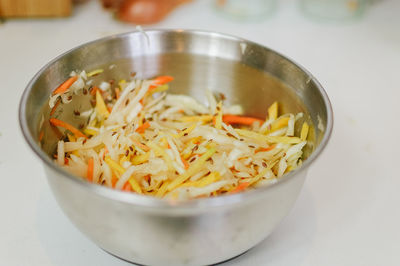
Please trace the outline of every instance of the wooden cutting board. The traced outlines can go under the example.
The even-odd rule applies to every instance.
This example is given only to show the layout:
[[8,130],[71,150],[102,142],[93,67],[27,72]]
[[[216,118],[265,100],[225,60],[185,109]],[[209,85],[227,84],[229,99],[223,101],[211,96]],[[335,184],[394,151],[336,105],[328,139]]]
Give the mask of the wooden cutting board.
[[71,0],[0,0],[0,17],[48,17],[69,16],[71,13],[71,9],[72,5]]

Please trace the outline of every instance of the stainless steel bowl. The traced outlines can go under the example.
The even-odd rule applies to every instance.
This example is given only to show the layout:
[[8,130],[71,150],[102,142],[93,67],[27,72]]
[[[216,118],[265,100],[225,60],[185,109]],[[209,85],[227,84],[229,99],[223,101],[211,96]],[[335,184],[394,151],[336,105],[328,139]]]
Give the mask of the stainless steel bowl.
[[[267,237],[292,207],[304,182],[307,170],[325,146],[331,133],[333,121],[331,106],[327,96],[320,84],[305,69],[283,56],[265,47],[239,38],[212,32],[184,30],[152,30],[146,32],[149,39],[139,32],[116,35],[85,44],[69,51],[50,62],[37,73],[28,85],[22,97],[19,113],[21,127],[26,140],[37,156],[43,161],[48,180],[57,201],[65,213],[80,230],[100,247],[114,255],[129,261],[149,265],[203,265],[221,262],[241,254]],[[46,128],[43,146],[38,145],[38,125],[41,119],[48,120],[47,100],[50,93],[74,69],[91,69],[115,63],[113,70],[107,67],[103,77],[127,77],[133,70],[139,77],[148,78],[158,74],[174,75],[176,79],[171,85],[172,92],[190,94],[204,102],[204,88],[225,94],[229,102],[242,104],[247,114],[264,117],[268,106],[276,100],[282,103],[284,111],[305,112],[304,119],[315,125],[309,137],[310,143],[305,154],[306,159],[301,167],[280,179],[276,184],[239,194],[210,198],[198,199],[187,202],[173,203],[154,198],[114,190],[85,182],[62,170],[54,164],[50,156],[54,150],[57,139],[56,134]],[[76,125],[83,121],[73,117],[73,109],[82,107],[82,101],[76,99],[70,104],[65,106],[58,116]]]

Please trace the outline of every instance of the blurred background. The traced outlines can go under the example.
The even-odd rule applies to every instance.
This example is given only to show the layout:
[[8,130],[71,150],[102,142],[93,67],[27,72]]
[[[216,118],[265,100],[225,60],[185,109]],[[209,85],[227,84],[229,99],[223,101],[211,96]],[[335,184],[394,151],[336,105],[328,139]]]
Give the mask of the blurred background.
[[400,202],[398,164],[400,145],[398,141],[400,111],[398,101],[400,94],[398,82],[400,67],[400,0],[107,0],[0,0],[0,89],[2,94],[0,106],[0,174],[3,182],[0,186],[0,265],[64,265],[87,266],[131,265],[109,255],[87,240],[67,219],[54,201],[49,189],[40,163],[29,150],[20,133],[17,117],[18,103],[24,88],[37,71],[56,56],[80,44],[114,34],[136,30],[137,25],[147,28],[180,28],[216,31],[245,38],[276,50],[304,66],[318,79],[325,88],[333,104],[335,119],[334,131],[329,145],[317,162],[311,168],[303,190],[292,212],[269,238],[244,255],[223,265],[386,265],[400,265],[400,214],[397,210]]
[[[160,22],[164,19],[175,9],[185,4],[189,4],[195,0],[99,0],[104,8],[109,10],[114,13],[116,18],[125,22],[143,24],[152,24]],[[91,0],[0,0],[0,16],[5,17],[56,17],[69,16],[73,13],[74,6],[87,3]],[[338,21],[352,19],[362,16],[367,6],[371,3],[378,0],[298,0],[301,11],[304,15],[314,17],[323,20],[334,20]],[[285,1],[275,0],[253,0],[247,1],[237,0],[196,0],[198,1],[206,2],[216,10],[230,18],[240,20],[262,20],[275,13],[278,4]]]

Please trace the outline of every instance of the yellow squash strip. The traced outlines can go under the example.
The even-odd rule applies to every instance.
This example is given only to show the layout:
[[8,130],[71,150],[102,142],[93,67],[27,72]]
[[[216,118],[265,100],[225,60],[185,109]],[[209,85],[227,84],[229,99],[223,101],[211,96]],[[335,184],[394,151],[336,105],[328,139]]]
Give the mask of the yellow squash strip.
[[196,181],[192,181],[183,183],[180,187],[192,187],[190,186],[196,187],[200,187],[198,188],[204,187],[220,180],[221,178],[219,172],[213,172],[208,175]]
[[[74,135],[68,134],[67,134],[69,142],[75,142],[76,141],[76,137]],[[84,133],[86,134],[85,131]]]
[[95,126],[97,123],[97,118],[93,119],[88,125],[88,127],[95,127]]
[[215,124],[215,128],[220,129],[222,128],[222,103],[221,101],[217,104],[216,111]]
[[270,131],[272,132],[287,126],[290,119],[289,117],[283,117],[275,121],[271,124],[271,129]]
[[104,101],[98,89],[96,92],[96,110],[98,113],[99,114],[106,118],[108,118],[110,114],[109,113],[106,106]]
[[88,74],[87,72],[87,77],[90,77],[103,73],[104,70],[102,69],[97,69],[92,71],[91,70]]
[[148,184],[150,185],[146,188],[143,187],[144,190],[148,192],[153,191],[152,193],[155,195],[156,192],[161,185],[161,183],[164,181],[157,179],[156,180],[152,180],[152,184]]
[[216,152],[216,148],[211,148],[208,150],[193,163],[187,170],[187,171],[175,179],[170,183],[168,187],[168,191],[170,191],[174,189],[180,185],[184,182],[194,174],[201,170],[206,161]]
[[164,149],[168,149],[168,142],[166,138],[164,137],[160,139],[160,147]]
[[204,123],[207,123],[213,120],[213,116],[211,115],[201,115],[199,116],[183,116],[183,117],[179,119],[179,121],[184,122],[196,122],[200,121]]
[[244,180],[242,181],[249,182],[249,186],[250,186],[256,183],[261,180],[261,179],[268,171],[271,167],[267,167],[269,168],[264,168],[259,174],[254,177],[246,179],[242,179]]
[[193,149],[192,151],[192,149],[197,145],[193,143],[189,143],[187,147],[185,149],[181,154],[181,155],[186,161],[192,154]]
[[144,151],[149,151],[150,149],[149,147],[144,144],[143,144],[137,140],[133,137],[131,137],[131,139],[134,145],[138,147]]
[[247,130],[243,129],[235,129],[236,132],[240,135],[264,142],[273,143],[295,144],[299,144],[302,140],[301,139],[297,137],[277,136],[266,136],[262,134]]
[[109,166],[112,170],[120,175],[121,175],[125,172],[125,168],[124,168],[116,162],[113,160],[108,156],[106,156],[105,159],[105,161]]
[[[105,161],[116,174],[117,172],[118,179],[126,170],[122,166],[113,160],[108,156],[106,156],[105,159]],[[138,182],[132,177],[128,180],[131,186],[134,191],[140,194],[142,194],[142,191]]]
[[134,177],[130,177],[128,181],[130,184],[132,188],[136,193],[141,194],[142,194],[142,191],[139,184],[135,178]]
[[199,137],[195,137],[190,140],[190,143],[197,144],[195,143],[200,143],[202,141],[203,137],[201,136],[197,136]]
[[278,116],[278,104],[279,103],[275,102],[268,108],[268,119],[271,120],[276,120]]
[[125,162],[130,160],[129,159],[128,157],[124,155],[123,157],[122,155],[119,161],[120,166],[121,165]]
[[265,136],[268,138],[269,142],[274,143],[292,144],[297,144],[301,142],[301,139],[297,137],[281,136]]
[[197,181],[196,182],[195,186],[198,187],[204,187],[220,180],[221,178],[219,172],[212,172],[207,176]]
[[160,198],[164,196],[164,195],[167,191],[167,189],[170,183],[167,179],[166,181],[164,181],[160,188],[158,190],[155,196]]
[[99,134],[99,132],[95,130],[87,128],[86,127],[83,131],[84,134],[94,136]]
[[288,166],[285,172],[286,173],[287,173],[291,171],[295,169],[291,166]]
[[145,191],[144,194],[150,196],[154,196],[155,198],[156,194],[156,191],[154,190],[150,191],[149,189],[149,191]]
[[186,134],[188,134],[196,128],[197,124],[192,124],[192,125],[184,130],[183,130],[177,134],[171,135],[176,138],[180,138],[184,136]]
[[126,81],[127,80],[123,79],[119,81],[118,84],[122,92],[122,90],[123,90],[126,83]]
[[148,92],[148,95],[152,95],[152,94],[161,92],[165,91],[169,89],[169,85],[167,84],[163,84],[165,85],[160,85]]
[[189,158],[192,155],[193,149],[196,145],[196,143],[199,143],[202,139],[202,137],[200,136],[193,138],[189,141],[188,142],[185,147],[181,153],[181,155],[185,160]]
[[150,152],[147,152],[147,153],[135,156],[131,159],[132,164],[134,165],[138,165],[143,163],[147,161],[148,161],[148,160],[150,156]]
[[138,120],[139,121],[138,124],[139,127],[143,125],[144,117],[145,117],[145,113],[143,112],[141,112]]
[[289,117],[282,117],[277,120],[276,120],[272,123],[270,128],[267,128],[261,132],[264,134],[268,134],[275,131],[287,126],[290,119]]
[[309,130],[309,125],[305,122],[304,122],[301,130],[300,139],[303,141],[305,141],[307,138]]
[[147,143],[147,147],[148,146],[153,150],[157,157],[158,156],[162,156],[164,159],[167,165],[169,170],[174,170],[172,159],[170,157],[165,151],[164,149],[154,143],[150,141]]

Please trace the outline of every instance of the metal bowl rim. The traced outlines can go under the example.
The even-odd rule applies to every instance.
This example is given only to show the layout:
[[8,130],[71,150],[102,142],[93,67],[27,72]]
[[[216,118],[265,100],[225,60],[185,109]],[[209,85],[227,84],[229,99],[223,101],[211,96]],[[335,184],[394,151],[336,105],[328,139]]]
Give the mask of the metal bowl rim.
[[178,202],[169,201],[155,197],[139,195],[134,193],[129,193],[87,182],[80,179],[57,166],[40,148],[29,132],[28,124],[25,116],[27,99],[32,89],[33,85],[44,71],[63,57],[86,46],[92,45],[98,43],[103,43],[116,38],[124,39],[134,34],[143,34],[143,32],[137,30],[108,36],[85,43],[69,50],[56,57],[41,68],[30,81],[23,92],[19,105],[19,122],[21,130],[26,141],[34,153],[50,168],[56,172],[81,186],[89,191],[113,200],[144,207],[159,208],[171,208],[176,209],[212,207],[234,204],[238,204],[256,198],[295,177],[302,171],[305,171],[315,160],[319,156],[326,146],[332,133],[333,123],[333,112],[331,104],[326,92],[321,85],[312,74],[299,64],[277,52],[267,47],[245,39],[231,35],[212,31],[185,29],[152,29],[144,31],[147,33],[155,33],[159,34],[178,33],[210,36],[228,39],[235,41],[257,46],[266,49],[292,64],[308,75],[310,82],[314,82],[322,97],[327,110],[327,123],[323,138],[318,146],[304,162],[301,166],[278,180],[276,183],[266,186],[236,194],[205,198],[194,199],[186,201]]

